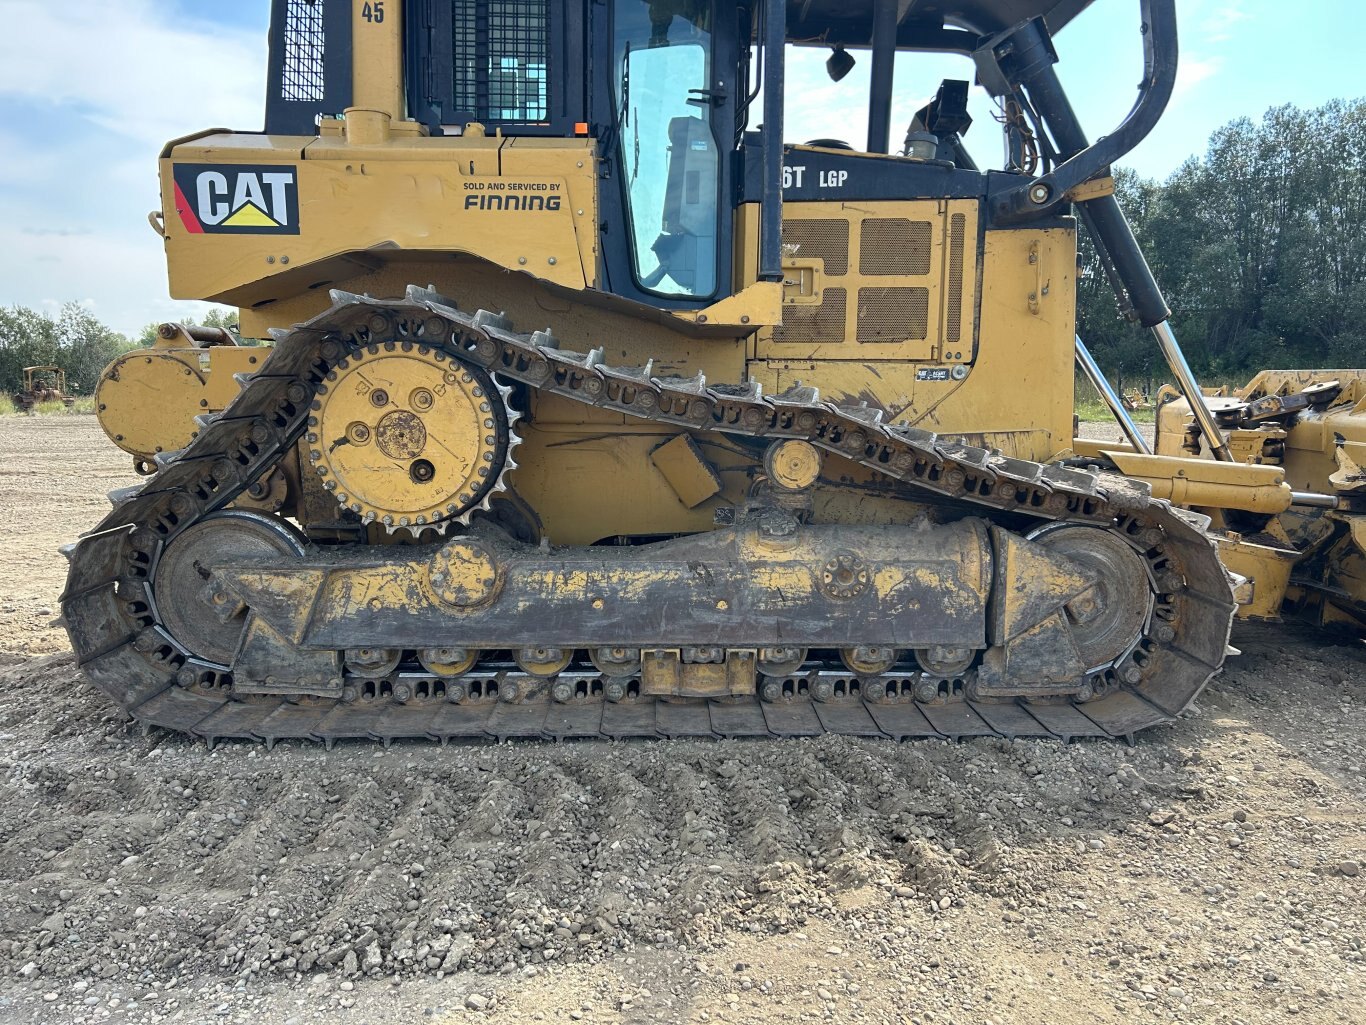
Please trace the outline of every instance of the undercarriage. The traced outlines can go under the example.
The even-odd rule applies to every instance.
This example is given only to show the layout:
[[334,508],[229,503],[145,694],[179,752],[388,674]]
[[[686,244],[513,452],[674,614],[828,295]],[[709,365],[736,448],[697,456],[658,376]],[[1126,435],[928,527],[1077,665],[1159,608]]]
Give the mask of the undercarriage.
[[[1143,484],[1089,467],[1029,462],[884,421],[880,410],[823,403],[811,387],[767,397],[760,387],[656,376],[652,366],[605,367],[600,354],[563,351],[550,333],[523,334],[487,310],[467,315],[437,293],[413,287],[396,302],[334,292],[330,310],[278,337],[269,357],[221,414],[204,417],[186,449],[157,456],[155,473],[73,547],[63,614],[84,674],[140,721],[215,739],[463,739],[793,735],[1126,737],[1180,714],[1222,664],[1235,604],[1203,517],[1151,498]],[[520,395],[537,392],[749,447],[762,469],[743,509],[710,532],[624,544],[559,547],[525,541],[500,512],[515,462]],[[818,522],[811,498],[821,485],[810,467],[826,457],[850,461],[895,488],[917,512],[903,523],[860,526]],[[350,529],[314,537],[252,497],[297,447]]]

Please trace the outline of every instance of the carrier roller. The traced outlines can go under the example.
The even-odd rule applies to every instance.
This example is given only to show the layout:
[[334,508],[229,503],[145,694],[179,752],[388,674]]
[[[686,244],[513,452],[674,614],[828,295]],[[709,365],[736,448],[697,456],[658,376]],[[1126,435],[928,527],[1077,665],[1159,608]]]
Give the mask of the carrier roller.
[[[393,302],[335,292],[331,309],[286,333],[231,405],[72,547],[63,614],[80,667],[94,684],[142,722],[216,739],[464,739],[794,735],[1126,737],[1179,715],[1223,663],[1234,606],[1231,587],[1200,517],[1151,498],[1143,486],[1119,476],[1027,462],[881,421],[879,413],[824,404],[809,388],[768,398],[755,385],[710,387],[703,379],[658,378],[650,368],[605,368],[598,353],[574,354],[482,311],[467,315],[430,290],[414,288]],[[905,487],[908,498],[939,496],[964,513],[954,522],[871,527],[807,523],[775,506],[754,505],[730,528],[635,548],[553,549],[520,545],[486,522],[453,517],[414,526],[415,545],[318,547],[279,517],[227,507],[317,424],[318,399],[344,361],[383,351],[428,353],[481,374],[674,427],[767,441],[795,439],[867,467]]]

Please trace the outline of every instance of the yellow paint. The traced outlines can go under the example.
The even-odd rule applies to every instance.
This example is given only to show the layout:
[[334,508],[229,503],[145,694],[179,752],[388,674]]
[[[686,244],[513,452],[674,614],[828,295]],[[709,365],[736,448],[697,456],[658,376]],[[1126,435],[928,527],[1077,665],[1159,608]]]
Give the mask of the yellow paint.
[[1154,497],[1169,499],[1179,504],[1266,513],[1278,513],[1290,508],[1291,490],[1280,467],[1247,465],[1196,459],[1106,450],[1103,454],[1111,458],[1124,474],[1151,484]]
[[207,348],[133,350],[114,359],[103,371],[96,389],[96,408],[99,424],[111,441],[136,458],[150,462],[157,452],[178,450],[186,446],[197,431],[194,416],[221,412],[240,391],[233,374],[255,372],[269,351],[252,347],[216,346]]
[[224,226],[233,227],[279,227],[278,222],[267,215],[252,203],[248,203],[222,222]]

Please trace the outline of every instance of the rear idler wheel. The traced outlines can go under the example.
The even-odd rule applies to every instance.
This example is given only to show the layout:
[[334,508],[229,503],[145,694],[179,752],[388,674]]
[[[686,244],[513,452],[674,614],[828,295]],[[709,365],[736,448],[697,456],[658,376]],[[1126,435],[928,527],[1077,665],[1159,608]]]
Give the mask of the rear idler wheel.
[[305,544],[293,528],[273,516],[245,510],[227,510],[210,515],[182,531],[160,554],[153,571],[151,590],[159,619],[174,640],[193,657],[225,670],[231,667],[246,626],[246,609],[214,580],[213,567],[264,559],[278,565],[304,556]]
[[1146,563],[1135,548],[1115,532],[1092,527],[1062,524],[1043,528],[1030,535],[1030,540],[1054,550],[1097,572],[1097,586],[1065,607],[1071,634],[1089,674],[1115,666],[1126,683],[1137,684],[1142,672],[1130,662],[1127,668],[1121,667],[1142,637],[1153,613],[1156,586]]

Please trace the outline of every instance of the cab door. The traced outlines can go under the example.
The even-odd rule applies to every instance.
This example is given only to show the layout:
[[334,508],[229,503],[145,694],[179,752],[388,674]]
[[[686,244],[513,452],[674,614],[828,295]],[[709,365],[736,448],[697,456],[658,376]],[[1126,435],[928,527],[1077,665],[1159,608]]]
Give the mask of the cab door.
[[611,0],[610,91],[615,137],[612,153],[603,153],[615,171],[616,189],[604,183],[604,259],[612,292],[668,308],[706,306],[730,293],[731,158],[734,147],[736,55],[740,30],[737,6],[697,0]]

